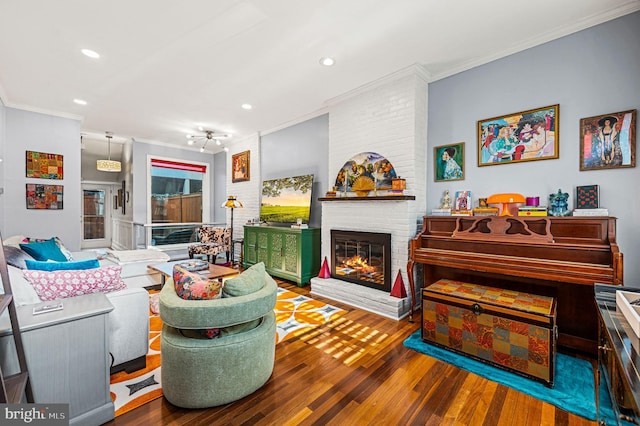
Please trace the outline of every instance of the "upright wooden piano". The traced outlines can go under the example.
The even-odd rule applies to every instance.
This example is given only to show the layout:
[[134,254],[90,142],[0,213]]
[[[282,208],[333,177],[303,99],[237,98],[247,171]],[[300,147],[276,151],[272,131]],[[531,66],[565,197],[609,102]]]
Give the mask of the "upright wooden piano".
[[417,263],[423,265],[422,285],[427,286],[442,278],[450,279],[556,297],[557,303],[558,346],[596,355],[598,322],[597,309],[594,298],[594,283],[623,285],[623,256],[616,243],[616,219],[612,217],[511,217],[507,216],[473,217],[426,216],[423,223],[423,229],[410,243],[408,270],[411,292],[411,320],[416,307],[416,289],[414,281],[414,268]]

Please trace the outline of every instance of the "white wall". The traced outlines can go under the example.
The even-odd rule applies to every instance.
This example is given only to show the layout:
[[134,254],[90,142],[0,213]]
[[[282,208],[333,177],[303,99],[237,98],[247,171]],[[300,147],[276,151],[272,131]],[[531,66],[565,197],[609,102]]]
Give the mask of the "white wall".
[[[80,121],[11,108],[5,108],[5,132],[3,146],[5,150],[3,166],[4,170],[4,207],[3,211],[4,221],[2,232],[3,236],[7,237],[18,234],[36,238],[49,238],[57,235],[70,250],[80,250],[81,232],[80,126]],[[64,174],[62,180],[26,178],[26,150],[58,154],[64,155]],[[26,209],[26,183],[64,185],[63,210],[42,210]]]
[[[634,13],[436,82],[429,84],[428,155],[427,167],[433,168],[433,147],[465,141],[465,181],[435,183],[432,170],[427,176],[427,209],[437,208],[445,190],[471,190],[475,199],[502,192],[514,192],[529,196],[540,196],[541,202],[548,204],[548,196],[560,189],[570,194],[570,208],[575,201],[575,186],[594,184],[600,185],[600,205],[609,209],[611,215],[618,217],[618,243],[624,255],[625,286],[640,286],[640,231],[640,193],[637,186],[640,181],[640,163],[634,168],[580,172],[579,167],[580,118],[640,108],[640,13]],[[476,125],[478,120],[545,106],[559,103],[559,159],[501,165],[478,168],[477,163]]]
[[[233,195],[243,204],[243,208],[234,209],[233,239],[242,238],[244,234],[244,225],[248,220],[259,217],[259,207],[262,177],[260,162],[260,152],[259,137],[257,133],[246,138],[239,140],[234,140],[230,145],[230,150],[227,154],[226,163],[227,176],[225,201],[229,195]],[[250,151],[250,161],[249,180],[235,183],[232,182],[232,166],[231,162],[234,155],[248,150]],[[225,222],[230,226],[231,222],[231,216],[230,209],[227,209]],[[236,249],[235,254],[239,254]]]

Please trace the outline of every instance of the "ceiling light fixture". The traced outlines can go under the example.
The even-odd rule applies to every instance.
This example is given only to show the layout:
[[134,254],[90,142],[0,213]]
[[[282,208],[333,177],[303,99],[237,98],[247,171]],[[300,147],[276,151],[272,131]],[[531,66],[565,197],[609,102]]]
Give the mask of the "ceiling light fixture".
[[250,110],[252,109],[252,105],[250,104],[244,103],[246,104],[242,104],[241,107],[246,110]]
[[82,53],[86,56],[94,59],[98,59],[100,56],[98,53],[90,49],[81,49],[81,53]]
[[114,172],[121,172],[121,162],[119,161],[111,160],[110,150],[110,146],[112,137],[112,132],[107,131],[105,134],[108,141],[108,160],[97,160],[97,171]]
[[74,99],[73,102],[79,105],[87,105],[87,101],[80,99]]
[[[222,144],[221,139],[226,139],[230,137],[230,134],[217,134],[211,130],[207,130],[203,129],[203,130],[205,134],[199,136],[190,134],[186,135],[189,145],[193,145],[195,142],[202,141],[204,142],[200,149],[200,152],[204,152],[207,145],[209,141],[215,141],[215,144],[219,146]],[[199,129],[202,129],[200,126]]]
[[326,66],[332,66],[335,64],[335,60],[333,58],[329,57],[321,57],[319,61],[321,65]]

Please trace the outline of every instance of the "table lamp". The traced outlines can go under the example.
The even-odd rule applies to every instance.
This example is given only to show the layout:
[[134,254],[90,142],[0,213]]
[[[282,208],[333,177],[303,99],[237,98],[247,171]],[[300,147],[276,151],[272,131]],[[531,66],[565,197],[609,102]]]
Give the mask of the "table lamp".
[[237,200],[235,196],[229,195],[227,200],[223,203],[221,207],[227,208],[231,209],[231,221],[230,240],[231,246],[232,262],[235,262],[234,255],[233,232],[233,217],[234,209],[243,207],[243,204]]
[[487,202],[489,204],[502,204],[502,211],[499,216],[513,216],[509,210],[509,205],[516,203],[523,203],[526,201],[524,196],[520,194],[514,193],[504,193],[500,194],[494,194],[488,197]]

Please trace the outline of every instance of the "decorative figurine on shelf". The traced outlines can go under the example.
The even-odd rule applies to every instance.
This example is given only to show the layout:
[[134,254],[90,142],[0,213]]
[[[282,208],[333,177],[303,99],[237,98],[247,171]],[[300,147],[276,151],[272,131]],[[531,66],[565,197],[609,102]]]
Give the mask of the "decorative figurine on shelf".
[[449,194],[449,190],[445,190],[444,195],[442,199],[442,204],[440,208],[443,209],[450,209],[452,208],[451,203],[451,198]]
[[570,194],[566,193],[563,193],[560,188],[556,194],[550,194],[550,205],[548,213],[551,216],[559,217],[560,216],[569,216],[571,212],[568,208],[568,204],[567,200]]

